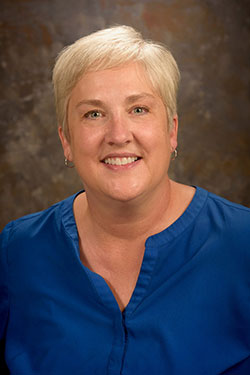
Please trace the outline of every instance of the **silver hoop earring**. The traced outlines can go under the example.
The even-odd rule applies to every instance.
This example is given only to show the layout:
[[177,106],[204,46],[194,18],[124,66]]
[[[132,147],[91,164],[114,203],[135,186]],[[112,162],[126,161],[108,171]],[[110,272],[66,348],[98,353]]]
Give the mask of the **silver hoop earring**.
[[70,162],[65,156],[64,163],[67,168],[74,168],[74,166],[73,162]]
[[175,149],[172,154],[171,160],[175,160],[177,158],[178,154],[177,149]]

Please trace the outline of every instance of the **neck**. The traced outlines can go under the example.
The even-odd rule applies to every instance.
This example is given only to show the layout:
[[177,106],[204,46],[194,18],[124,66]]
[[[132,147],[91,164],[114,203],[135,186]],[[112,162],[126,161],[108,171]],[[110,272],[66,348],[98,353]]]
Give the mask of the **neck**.
[[78,222],[84,222],[88,229],[93,231],[97,235],[124,240],[133,241],[140,238],[149,236],[162,230],[171,223],[171,211],[173,196],[173,190],[172,186],[173,182],[168,179],[161,186],[148,196],[140,197],[128,202],[121,202],[99,199],[87,191],[81,198],[75,208],[76,214],[78,218]]

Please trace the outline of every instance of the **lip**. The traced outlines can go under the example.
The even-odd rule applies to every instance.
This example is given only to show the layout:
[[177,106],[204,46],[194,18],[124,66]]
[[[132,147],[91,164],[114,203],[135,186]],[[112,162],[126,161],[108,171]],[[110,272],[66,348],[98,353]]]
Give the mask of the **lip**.
[[126,170],[136,167],[141,161],[141,159],[139,159],[129,164],[123,165],[114,165],[103,163],[102,164],[104,167],[110,169],[108,170],[119,171]]
[[131,157],[135,157],[140,159],[142,158],[141,156],[134,153],[111,153],[106,155],[105,154],[104,158],[101,159],[101,162],[104,162],[105,159],[110,158],[121,158],[125,157],[126,158]]
[[[107,154],[101,161],[102,165],[110,170],[115,171],[127,170],[136,167],[141,161],[142,157],[138,156],[137,154],[131,153],[109,153],[111,154]],[[117,165],[107,164],[103,161],[106,159],[111,158],[127,158],[130,157],[138,158],[137,160],[131,163],[123,165]]]

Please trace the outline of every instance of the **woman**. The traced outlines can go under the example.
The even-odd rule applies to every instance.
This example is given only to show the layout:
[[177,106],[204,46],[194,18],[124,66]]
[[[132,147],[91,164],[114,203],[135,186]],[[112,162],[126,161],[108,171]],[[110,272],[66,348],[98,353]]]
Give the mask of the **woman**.
[[117,26],[84,37],[62,51],[56,63],[53,76],[60,137],[64,152],[66,165],[73,163],[84,185],[84,190],[42,212],[27,216],[9,224],[2,233],[1,266],[1,312],[2,366],[7,373],[18,375],[109,374],[169,374],[174,375],[250,374],[250,263],[249,244],[250,210],[242,206],[229,202],[202,189],[183,185],[170,180],[167,173],[170,160],[176,156],[178,121],[176,110],[176,98],[179,76],[177,65],[169,51],[159,44],[143,40],[140,34],[130,27]]

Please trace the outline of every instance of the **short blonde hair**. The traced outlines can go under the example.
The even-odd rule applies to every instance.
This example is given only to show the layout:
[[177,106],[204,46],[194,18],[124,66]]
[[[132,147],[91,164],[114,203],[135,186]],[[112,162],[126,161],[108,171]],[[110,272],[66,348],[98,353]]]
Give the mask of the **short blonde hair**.
[[138,62],[143,65],[150,81],[153,87],[161,98],[166,108],[170,127],[172,126],[172,120],[177,110],[177,95],[180,73],[176,62],[171,53],[163,44],[143,39],[141,34],[133,28],[128,26],[116,26],[98,31],[79,39],[71,45],[63,49],[58,56],[53,72],[53,81],[58,122],[62,127],[65,135],[68,137],[67,109],[70,96],[73,89],[77,83],[85,73],[92,71],[97,71],[117,67],[126,63],[133,62]]

